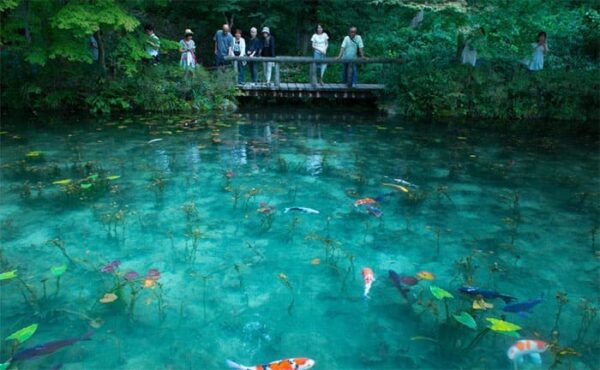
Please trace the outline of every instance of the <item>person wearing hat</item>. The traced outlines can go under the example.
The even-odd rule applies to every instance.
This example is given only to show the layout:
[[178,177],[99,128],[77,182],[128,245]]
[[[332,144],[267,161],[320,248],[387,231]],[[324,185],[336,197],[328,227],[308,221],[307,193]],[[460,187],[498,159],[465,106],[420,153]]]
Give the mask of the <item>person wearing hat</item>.
[[[270,28],[265,26],[262,31],[263,38],[261,48],[261,52],[260,56],[265,57],[275,57],[275,41],[274,37],[270,33]],[[263,62],[263,67],[265,75],[266,83],[270,84],[271,79],[272,69],[275,63],[273,62]]]
[[213,39],[215,44],[215,56],[216,54],[215,63],[216,66],[221,66],[225,64],[224,56],[233,56],[232,50],[234,41],[230,31],[229,24],[225,24],[222,26],[222,30],[217,31]]
[[186,29],[184,34],[184,38],[179,42],[179,50],[182,54],[181,53],[180,65],[185,69],[193,74],[193,71],[196,66],[195,45],[194,41],[192,39],[193,33],[190,29]]

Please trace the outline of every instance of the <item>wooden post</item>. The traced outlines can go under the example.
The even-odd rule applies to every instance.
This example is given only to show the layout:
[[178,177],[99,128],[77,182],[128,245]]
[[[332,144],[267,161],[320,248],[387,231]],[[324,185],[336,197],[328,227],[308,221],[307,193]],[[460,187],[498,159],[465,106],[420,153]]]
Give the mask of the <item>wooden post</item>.
[[317,67],[315,62],[314,62],[310,64],[310,82],[313,89],[316,89],[317,85],[317,75],[316,77],[317,71]]
[[278,89],[280,86],[280,67],[279,63],[275,62],[274,69],[275,67],[275,85]]
[[234,60],[232,64],[233,65],[234,73],[234,82],[236,86],[238,83],[238,72],[237,63],[242,63],[235,60]]

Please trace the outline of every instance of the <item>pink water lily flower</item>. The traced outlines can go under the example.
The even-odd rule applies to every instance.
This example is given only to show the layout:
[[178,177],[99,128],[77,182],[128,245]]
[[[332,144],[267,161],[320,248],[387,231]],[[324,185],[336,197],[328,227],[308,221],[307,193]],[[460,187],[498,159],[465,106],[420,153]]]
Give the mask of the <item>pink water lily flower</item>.
[[129,271],[124,275],[124,279],[128,281],[132,281],[138,278],[139,276],[139,274],[137,272],[133,271]]
[[101,271],[105,273],[111,273],[115,271],[121,263],[120,260],[115,260],[111,262],[103,267],[102,267]]

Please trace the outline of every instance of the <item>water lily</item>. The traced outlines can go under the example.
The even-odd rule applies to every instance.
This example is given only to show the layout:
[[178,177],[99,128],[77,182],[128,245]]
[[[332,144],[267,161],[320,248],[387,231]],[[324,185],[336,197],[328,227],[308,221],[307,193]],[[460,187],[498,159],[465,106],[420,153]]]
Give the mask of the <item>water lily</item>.
[[115,271],[115,269],[117,269],[121,262],[119,261],[121,260],[115,260],[111,262],[103,267],[102,267],[101,271],[107,273],[111,273]]
[[469,313],[465,312],[460,312],[462,313],[453,315],[454,319],[460,323],[470,328],[471,329],[476,330],[477,326],[477,324],[475,320]]
[[148,279],[155,280],[155,281],[159,280],[161,276],[159,271],[157,269],[153,268],[149,269],[146,275],[146,279]]
[[50,269],[52,274],[57,277],[61,276],[67,269],[67,265],[65,264],[62,265],[50,267],[52,268]]
[[90,183],[81,183],[80,186],[82,189],[88,189],[92,187],[92,184]]
[[482,299],[477,299],[473,301],[472,308],[476,310],[485,310],[490,309],[494,307],[494,305],[486,302]]
[[59,185],[66,185],[70,184],[72,180],[70,179],[64,179],[62,180],[58,180],[53,182],[52,184]]
[[8,340],[16,340],[20,343],[24,342],[32,336],[36,331],[38,327],[38,324],[32,324],[13,333],[5,339]]
[[16,272],[18,271],[16,270],[12,270],[0,274],[0,281],[5,280],[11,279],[17,277]]
[[118,296],[116,294],[112,293],[106,293],[99,301],[99,302],[104,304],[113,302],[117,300],[118,298]]
[[140,275],[136,272],[134,271],[130,271],[126,273],[125,272],[124,279],[128,281],[132,281],[138,278],[139,276]]
[[439,300],[440,300],[444,298],[454,298],[452,294],[445,290],[439,287],[435,286],[431,285],[433,286],[430,286],[430,291],[435,298]]
[[493,318],[487,318],[485,319],[491,323],[490,329],[494,331],[501,332],[514,332],[523,328],[515,324],[506,321]]

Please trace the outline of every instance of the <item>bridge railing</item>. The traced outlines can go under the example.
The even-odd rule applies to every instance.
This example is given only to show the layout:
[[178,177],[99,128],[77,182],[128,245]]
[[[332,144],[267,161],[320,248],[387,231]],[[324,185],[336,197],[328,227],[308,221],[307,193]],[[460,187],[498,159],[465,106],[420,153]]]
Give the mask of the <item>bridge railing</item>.
[[244,57],[226,56],[225,61],[232,61],[235,77],[235,81],[237,84],[238,72],[237,64],[245,61],[257,63],[262,62],[274,62],[274,86],[279,87],[281,83],[280,74],[280,64],[310,64],[309,77],[310,83],[314,89],[318,85],[317,74],[317,65],[322,64],[351,64],[347,71],[348,75],[346,79],[349,88],[352,83],[351,75],[354,64],[398,64],[402,62],[401,59],[376,57],[370,58],[357,58],[347,59],[329,58],[317,59],[310,57],[278,56],[277,57]]

